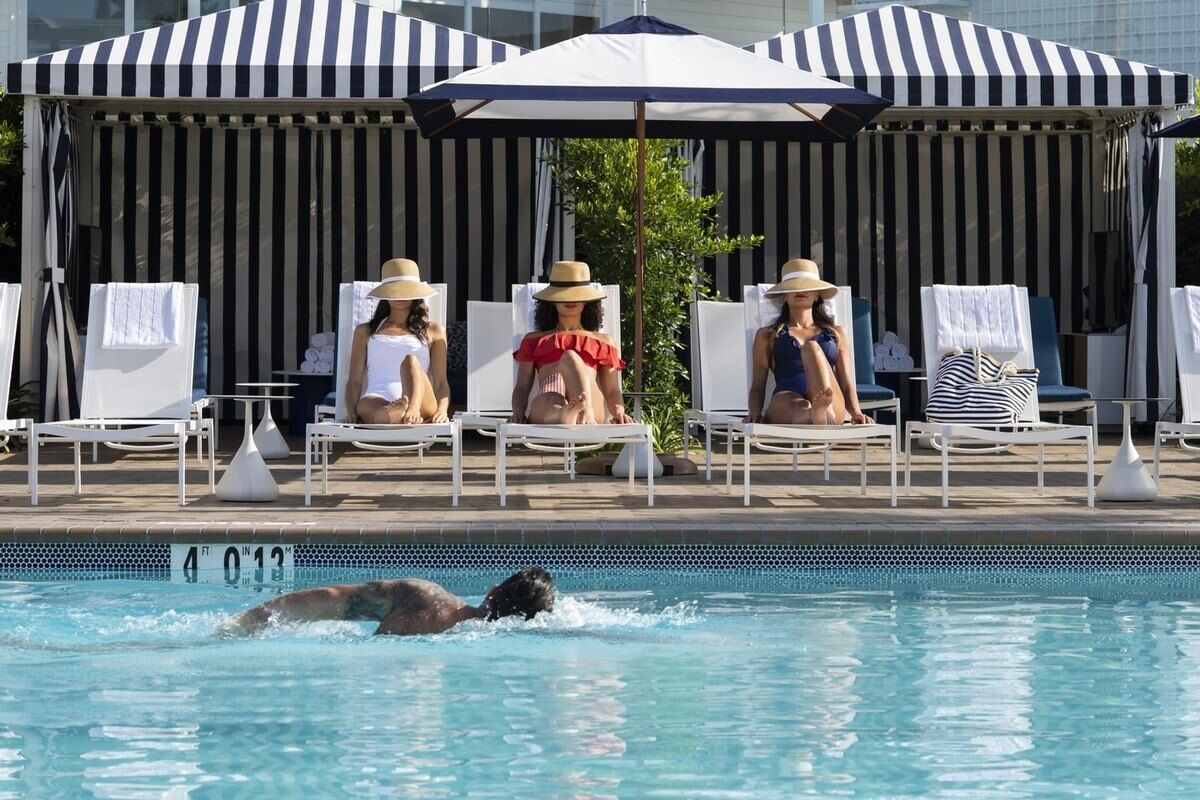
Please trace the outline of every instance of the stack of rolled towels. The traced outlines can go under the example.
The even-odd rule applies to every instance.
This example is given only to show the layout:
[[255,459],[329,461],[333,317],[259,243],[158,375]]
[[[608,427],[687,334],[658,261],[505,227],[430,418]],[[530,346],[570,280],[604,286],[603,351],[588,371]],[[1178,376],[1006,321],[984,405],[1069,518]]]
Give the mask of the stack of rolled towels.
[[307,374],[332,373],[336,354],[335,342],[336,338],[335,332],[321,332],[313,335],[310,340],[310,346],[306,349],[303,361],[300,366],[300,372]]
[[876,370],[885,372],[890,371],[912,370],[914,366],[914,360],[909,354],[907,348],[899,339],[895,332],[884,332],[881,342],[874,345],[874,357]]

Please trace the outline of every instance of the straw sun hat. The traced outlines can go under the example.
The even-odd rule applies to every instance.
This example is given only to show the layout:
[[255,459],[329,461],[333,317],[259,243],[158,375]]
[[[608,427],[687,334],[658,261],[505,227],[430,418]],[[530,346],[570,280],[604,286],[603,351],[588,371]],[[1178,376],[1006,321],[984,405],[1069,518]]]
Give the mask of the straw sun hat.
[[827,300],[837,294],[837,287],[821,279],[818,264],[808,259],[797,258],[785,262],[780,268],[780,281],[766,292],[767,295],[778,295],[792,292],[811,291],[818,292],[821,298]]
[[405,258],[395,258],[387,261],[382,265],[381,274],[382,281],[368,293],[369,296],[388,300],[411,300],[427,298],[437,294],[437,290],[421,280],[418,266],[415,261]]
[[551,302],[567,303],[576,302],[586,302],[602,299],[606,296],[603,291],[593,286],[588,265],[584,262],[572,261],[560,261],[553,264],[550,271],[549,286],[533,295],[535,299]]

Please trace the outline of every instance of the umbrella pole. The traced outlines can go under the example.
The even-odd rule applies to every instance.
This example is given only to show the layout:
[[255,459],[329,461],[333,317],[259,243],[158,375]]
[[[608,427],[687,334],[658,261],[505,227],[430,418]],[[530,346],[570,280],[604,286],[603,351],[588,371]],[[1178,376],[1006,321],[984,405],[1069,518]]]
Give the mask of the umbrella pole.
[[636,220],[635,251],[635,304],[634,417],[640,419],[642,398],[643,334],[644,232],[645,150],[645,101],[636,101],[636,129],[637,145],[636,168],[636,193],[635,216]]

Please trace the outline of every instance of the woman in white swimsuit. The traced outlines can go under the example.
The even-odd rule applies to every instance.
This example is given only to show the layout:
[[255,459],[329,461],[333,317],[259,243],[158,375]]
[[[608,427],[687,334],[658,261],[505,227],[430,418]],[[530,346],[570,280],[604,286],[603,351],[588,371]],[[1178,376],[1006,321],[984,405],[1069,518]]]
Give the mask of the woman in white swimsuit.
[[418,266],[412,259],[391,259],[382,266],[382,282],[368,294],[381,300],[370,321],[355,327],[346,391],[347,422],[384,424],[448,423],[449,390],[446,375],[447,340],[443,325],[428,322],[428,309],[423,299],[436,294],[436,289],[421,281]]

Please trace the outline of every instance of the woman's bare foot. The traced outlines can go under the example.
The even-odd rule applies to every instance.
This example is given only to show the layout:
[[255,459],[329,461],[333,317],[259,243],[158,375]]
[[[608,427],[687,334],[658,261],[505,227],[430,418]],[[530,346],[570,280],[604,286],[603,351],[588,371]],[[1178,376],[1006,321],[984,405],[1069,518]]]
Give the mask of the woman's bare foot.
[[563,414],[564,424],[594,424],[590,401],[586,394],[580,394],[573,400],[569,400],[564,410]]
[[812,410],[811,414],[812,424],[823,425],[831,425],[836,424],[834,417],[834,411],[832,407],[833,399],[832,387],[827,387],[811,397]]

